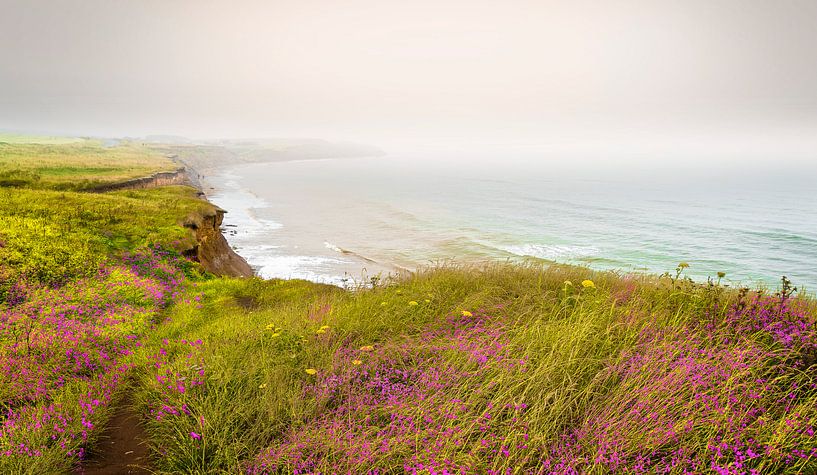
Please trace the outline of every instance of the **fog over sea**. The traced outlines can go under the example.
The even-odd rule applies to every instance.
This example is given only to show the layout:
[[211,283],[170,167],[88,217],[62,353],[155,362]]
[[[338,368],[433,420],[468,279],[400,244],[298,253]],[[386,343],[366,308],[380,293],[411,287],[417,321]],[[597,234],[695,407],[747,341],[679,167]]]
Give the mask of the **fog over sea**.
[[783,274],[812,293],[817,286],[817,191],[809,181],[759,175],[753,178],[721,176],[686,179],[671,173],[614,174],[561,171],[518,165],[459,167],[443,161],[417,161],[409,157],[309,160],[248,164],[222,169],[206,178],[209,199],[228,211],[223,225],[229,242],[265,278],[299,278],[339,285],[401,268],[412,269],[452,259],[456,262],[539,259],[628,272],[672,273],[681,260],[690,264],[687,274],[699,282],[722,271],[729,285],[764,283],[774,289]]

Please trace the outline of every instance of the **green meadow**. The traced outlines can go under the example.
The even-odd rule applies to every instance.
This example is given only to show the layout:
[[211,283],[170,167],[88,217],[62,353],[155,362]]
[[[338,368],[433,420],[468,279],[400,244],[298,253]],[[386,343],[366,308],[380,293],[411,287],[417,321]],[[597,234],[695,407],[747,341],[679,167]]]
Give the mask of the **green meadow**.
[[76,144],[86,141],[86,139],[73,137],[49,136],[38,136],[23,134],[19,134],[4,132],[0,132],[0,142],[11,144],[31,144],[54,145]]
[[180,254],[194,245],[193,233],[182,224],[209,210],[191,188],[179,186],[98,194],[81,192],[91,183],[122,180],[174,168],[167,160],[133,144],[107,148],[87,142],[56,144],[0,144],[0,169],[13,180],[0,188],[0,473],[67,473],[99,456],[99,437],[115,410],[125,405],[138,415],[151,456],[139,462],[154,473],[474,474],[685,473],[755,474],[817,472],[817,303],[784,280],[776,291],[722,287],[718,275],[703,283],[685,278],[685,262],[663,276],[622,274],[561,265],[442,266],[353,291],[308,282],[215,276]]
[[158,153],[134,143],[123,143],[110,147],[104,147],[99,141],[55,138],[33,138],[28,141],[19,136],[0,135],[0,186],[66,190],[86,190],[100,185],[139,178],[161,171],[172,171],[178,168],[172,161]]

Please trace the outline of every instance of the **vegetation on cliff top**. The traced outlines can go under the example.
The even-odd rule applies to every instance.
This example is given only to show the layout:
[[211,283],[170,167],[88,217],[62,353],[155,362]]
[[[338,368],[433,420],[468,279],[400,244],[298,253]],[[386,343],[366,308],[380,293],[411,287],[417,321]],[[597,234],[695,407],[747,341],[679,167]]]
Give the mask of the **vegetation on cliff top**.
[[175,247],[180,250],[188,248],[193,244],[191,233],[180,225],[187,217],[209,213],[214,208],[198,198],[192,188],[175,186],[154,189],[96,194],[0,187],[0,289],[0,300],[12,282],[21,278],[41,284],[54,285],[65,283],[75,278],[93,275],[101,264],[122,251],[133,250],[156,244]]
[[131,392],[149,437],[156,473],[486,473],[497,474],[582,473],[812,473],[817,471],[817,305],[785,282],[777,293],[723,288],[715,282],[696,284],[682,277],[686,265],[663,277],[594,272],[586,268],[496,265],[483,268],[440,268],[355,293],[302,281],[214,278],[175,252],[192,235],[180,223],[209,207],[184,186],[97,195],[24,188],[0,189],[0,344],[0,473],[66,473],[86,456],[124,392]]
[[178,166],[161,154],[136,144],[126,142],[112,147],[104,147],[101,142],[92,140],[73,141],[64,143],[56,140],[33,140],[29,143],[18,138],[6,142],[0,134],[0,186],[11,187],[44,188],[62,190],[88,190],[100,185],[144,177],[156,172],[176,170]]

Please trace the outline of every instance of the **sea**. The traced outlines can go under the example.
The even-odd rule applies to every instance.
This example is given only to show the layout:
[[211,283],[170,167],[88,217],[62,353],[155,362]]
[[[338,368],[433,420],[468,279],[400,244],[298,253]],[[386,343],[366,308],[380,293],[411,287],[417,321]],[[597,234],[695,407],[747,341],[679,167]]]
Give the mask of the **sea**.
[[759,173],[753,176],[726,173],[697,175],[657,170],[642,173],[607,170],[595,173],[521,163],[509,165],[501,162],[471,166],[466,162],[419,160],[409,156],[305,160],[258,163],[223,167],[205,177],[209,200],[228,211],[223,224],[228,241],[263,278],[303,279],[343,286],[361,285],[375,279],[439,265],[476,264],[493,261],[567,263],[623,273],[674,273],[680,261],[690,264],[684,274],[701,282],[725,272],[722,284],[776,289],[783,275],[810,294],[817,286],[817,191],[814,180]]

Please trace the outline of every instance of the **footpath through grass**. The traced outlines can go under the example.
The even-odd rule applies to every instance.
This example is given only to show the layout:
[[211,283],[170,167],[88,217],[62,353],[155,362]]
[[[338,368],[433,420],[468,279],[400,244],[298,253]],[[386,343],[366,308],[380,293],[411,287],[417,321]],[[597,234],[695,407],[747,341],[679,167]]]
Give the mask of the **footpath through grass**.
[[119,400],[129,391],[149,435],[155,473],[491,474],[656,473],[817,473],[817,305],[784,282],[777,293],[732,289],[685,280],[684,265],[665,277],[615,275],[569,266],[527,267],[506,265],[432,269],[405,280],[355,292],[301,281],[215,278],[178,254],[193,238],[182,222],[209,207],[184,186],[97,195],[23,187],[0,189],[0,473],[67,473],[87,455]]
[[[177,251],[192,245],[192,233],[181,225],[184,220],[207,211],[211,206],[197,198],[193,189],[180,187],[110,193],[102,195],[31,188],[16,183],[12,186],[0,186],[0,423],[0,473],[67,473],[86,453],[111,413],[111,408],[122,395],[134,365],[141,364],[138,352],[143,337],[161,318],[164,308],[182,297],[181,286],[187,276],[201,275],[198,267],[180,257]],[[0,168],[43,171],[40,155],[10,156],[0,143]],[[84,145],[71,143],[63,145],[51,144],[53,165],[62,166],[59,157],[73,157]],[[159,170],[148,161],[133,168],[146,175]],[[60,183],[37,179],[36,187],[61,188]],[[116,167],[119,163],[116,150],[101,159]],[[84,184],[91,175],[74,177]],[[80,163],[67,160],[71,167]]]

